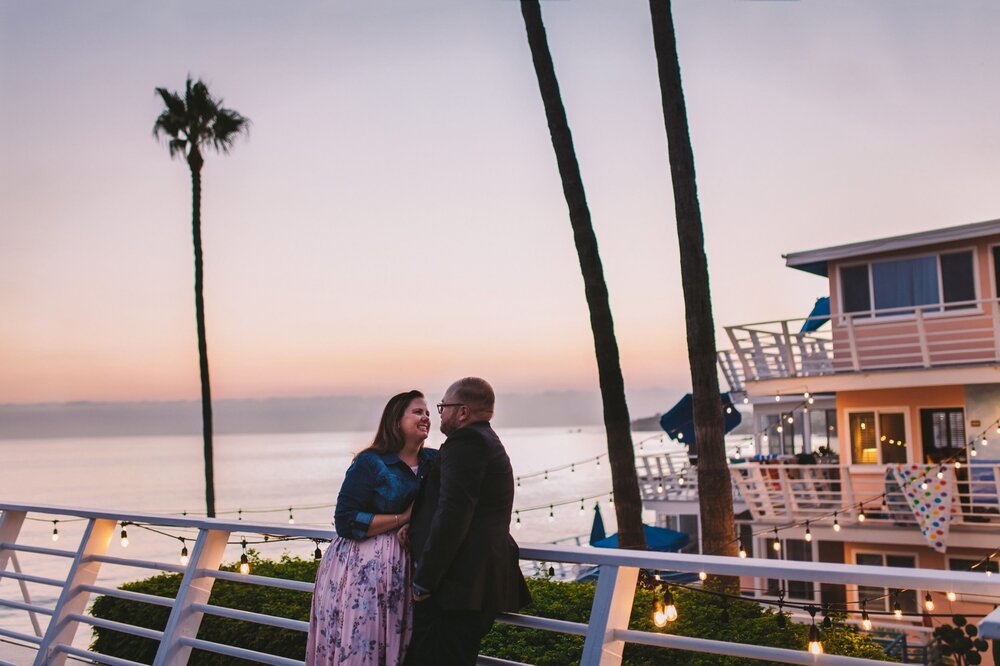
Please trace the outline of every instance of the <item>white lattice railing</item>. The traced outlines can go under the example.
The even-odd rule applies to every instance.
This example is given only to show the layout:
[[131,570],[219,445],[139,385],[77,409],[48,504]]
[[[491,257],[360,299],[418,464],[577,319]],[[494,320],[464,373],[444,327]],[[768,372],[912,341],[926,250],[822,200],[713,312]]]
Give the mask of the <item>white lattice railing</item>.
[[[185,665],[192,649],[278,666],[299,666],[301,661],[195,638],[204,615],[216,615],[248,622],[306,632],[306,623],[287,618],[218,607],[208,601],[215,580],[234,580],[247,584],[311,592],[313,584],[219,570],[226,543],[235,533],[329,539],[333,531],[299,526],[85,510],[62,507],[0,504],[0,579],[58,589],[58,599],[52,606],[33,602],[29,595],[0,599],[0,605],[39,618],[35,633],[0,628],[0,635],[36,648],[35,665],[60,666],[70,655],[110,666],[136,666],[138,662],[96,653],[74,646],[74,638],[82,625],[99,626],[157,641],[159,647],[153,664]],[[788,663],[847,666],[884,663],[870,660],[672,635],[627,629],[640,569],[714,574],[976,594],[1000,595],[1000,578],[977,573],[645,552],[556,545],[522,544],[521,557],[526,560],[597,565],[600,572],[589,624],[512,614],[502,615],[499,621],[520,626],[585,636],[581,664],[609,666],[619,664],[625,642]],[[108,556],[108,547],[122,522],[198,531],[186,565]],[[96,585],[98,574],[104,565],[126,566],[148,571],[180,573],[183,577],[176,598],[160,597]],[[171,608],[168,622],[162,631],[99,619],[88,614],[87,606],[95,593]],[[68,548],[26,543],[21,538],[23,524],[29,516],[46,520],[71,517],[87,521],[80,543]],[[68,559],[71,563],[66,579],[47,578],[23,571],[15,565],[18,554]],[[979,625],[985,638],[1000,638],[1000,622],[991,615]],[[512,663],[483,657],[480,663]]]

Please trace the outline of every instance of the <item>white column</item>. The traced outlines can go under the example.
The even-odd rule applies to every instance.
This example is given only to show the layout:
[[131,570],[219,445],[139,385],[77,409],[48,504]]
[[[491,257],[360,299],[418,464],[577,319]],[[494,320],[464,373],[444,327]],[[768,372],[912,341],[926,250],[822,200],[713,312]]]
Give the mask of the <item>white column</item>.
[[204,613],[192,610],[192,604],[207,604],[216,578],[206,573],[217,571],[222,560],[230,532],[222,530],[211,530],[201,529],[192,551],[189,564],[185,572],[159,646],[154,662],[154,666],[186,666],[192,648],[180,644],[182,638],[196,638]]
[[635,567],[622,567],[602,565],[599,570],[599,576],[580,666],[619,666],[622,662],[623,652],[626,643],[615,636],[616,630],[627,630],[631,614],[639,570]]
[[57,645],[71,645],[80,622],[68,619],[71,615],[84,613],[90,598],[90,593],[80,588],[85,585],[93,585],[96,581],[100,568],[100,563],[90,558],[96,555],[102,555],[106,552],[117,522],[110,519],[91,519],[88,524],[51,619],[34,662],[34,666],[63,666],[67,656],[64,652],[55,652]]

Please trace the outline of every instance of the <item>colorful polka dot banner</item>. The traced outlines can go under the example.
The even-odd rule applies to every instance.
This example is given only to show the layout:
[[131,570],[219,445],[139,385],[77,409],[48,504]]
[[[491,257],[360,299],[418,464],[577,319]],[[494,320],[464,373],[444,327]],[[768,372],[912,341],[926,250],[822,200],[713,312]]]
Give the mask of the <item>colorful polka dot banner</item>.
[[[959,510],[959,504],[954,501],[956,485],[954,467],[946,467],[942,470],[941,465],[898,464],[891,467],[893,475],[905,495],[907,501],[925,538],[934,550],[942,553],[946,552],[950,522]],[[937,478],[938,471],[943,471],[943,478]]]

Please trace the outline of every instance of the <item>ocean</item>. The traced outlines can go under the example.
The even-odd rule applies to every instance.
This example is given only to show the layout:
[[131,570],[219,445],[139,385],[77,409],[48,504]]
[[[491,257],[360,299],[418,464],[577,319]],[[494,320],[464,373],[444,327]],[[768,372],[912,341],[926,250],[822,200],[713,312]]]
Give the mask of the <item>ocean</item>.
[[[199,436],[0,440],[0,502],[115,510],[124,513],[204,514],[202,441]],[[215,439],[215,477],[217,516],[235,519],[242,508],[244,520],[287,525],[291,506],[296,525],[331,527],[333,508],[301,508],[333,504],[353,455],[369,443],[372,432],[218,435]],[[595,502],[599,502],[608,535],[615,531],[614,511],[608,500],[611,482],[603,427],[576,428],[510,428],[497,430],[508,450],[516,476],[539,475],[521,479],[515,495],[515,509],[520,509],[521,528],[511,531],[519,542],[550,542],[590,534]],[[126,552],[114,538],[108,554],[176,563],[179,552],[177,540],[133,527]],[[85,522],[60,521],[58,543],[51,543],[52,522],[27,521],[19,538],[22,543],[73,549],[79,542]],[[18,558],[23,572],[38,576],[64,579],[70,563],[66,559],[21,553]],[[104,565],[97,585],[114,586],[152,574],[146,570]],[[316,545],[310,541],[257,546],[263,555],[275,557],[285,553],[311,558]],[[32,627],[25,611],[0,607],[0,626],[28,633]],[[652,432],[635,432],[634,441],[646,440],[641,453],[676,450],[680,447]],[[29,584],[32,602],[52,608],[56,600],[57,588]],[[0,598],[21,600],[20,591],[14,581],[0,579]],[[89,632],[82,629],[74,643],[84,647],[89,641]],[[543,471],[576,462],[575,468],[549,473],[547,481]],[[229,546],[227,562],[239,559],[239,546]],[[434,432],[426,446],[437,447],[445,437]],[[549,504],[572,503],[554,508],[550,519]],[[581,512],[581,498],[601,495],[585,501]]]

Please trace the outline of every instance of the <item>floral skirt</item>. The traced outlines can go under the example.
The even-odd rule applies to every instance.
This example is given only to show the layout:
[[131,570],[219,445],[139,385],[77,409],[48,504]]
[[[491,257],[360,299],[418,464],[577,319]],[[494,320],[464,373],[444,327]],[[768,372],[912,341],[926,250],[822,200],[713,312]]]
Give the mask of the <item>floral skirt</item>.
[[409,557],[391,530],[361,541],[336,537],[328,547],[318,570],[311,612],[305,663],[309,666],[397,666],[402,664],[412,631],[412,612]]

